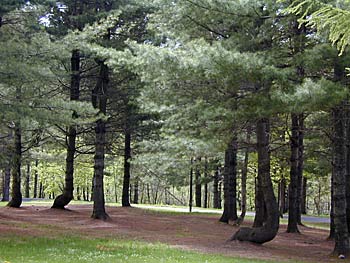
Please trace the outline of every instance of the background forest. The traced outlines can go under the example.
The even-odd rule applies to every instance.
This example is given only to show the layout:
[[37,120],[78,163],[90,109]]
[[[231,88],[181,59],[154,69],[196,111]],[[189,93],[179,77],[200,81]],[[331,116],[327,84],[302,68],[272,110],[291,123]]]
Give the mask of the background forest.
[[298,232],[302,214],[331,215],[331,235],[336,237],[335,252],[342,255],[349,252],[348,227],[350,223],[350,132],[349,81],[347,69],[350,59],[347,51],[350,9],[348,1],[265,1],[183,0],[176,1],[154,0],[150,1],[134,0],[32,0],[2,0],[0,4],[0,135],[1,198],[12,207],[20,207],[23,197],[52,199],[52,207],[62,209],[72,200],[93,201],[92,218],[108,219],[104,202],[116,202],[128,207],[132,203],[177,205],[224,209],[220,222],[241,224],[247,211],[256,211],[253,228],[242,228],[232,238],[263,243],[275,238],[281,217],[288,212],[288,232]]

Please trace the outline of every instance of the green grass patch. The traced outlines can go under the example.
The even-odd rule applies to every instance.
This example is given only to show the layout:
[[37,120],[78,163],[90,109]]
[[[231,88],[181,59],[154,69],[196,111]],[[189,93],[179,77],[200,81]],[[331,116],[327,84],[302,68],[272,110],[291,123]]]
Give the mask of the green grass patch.
[[40,237],[16,237],[6,238],[2,237],[0,240],[0,263],[6,262],[17,263],[42,263],[46,262],[55,263],[74,263],[84,262],[115,263],[139,263],[143,262],[152,263],[239,263],[256,263],[277,262],[279,261],[270,261],[247,259],[229,257],[218,255],[203,254],[195,252],[190,252],[172,248],[162,244],[153,244],[135,241],[100,239],[85,239],[77,237],[44,238]]

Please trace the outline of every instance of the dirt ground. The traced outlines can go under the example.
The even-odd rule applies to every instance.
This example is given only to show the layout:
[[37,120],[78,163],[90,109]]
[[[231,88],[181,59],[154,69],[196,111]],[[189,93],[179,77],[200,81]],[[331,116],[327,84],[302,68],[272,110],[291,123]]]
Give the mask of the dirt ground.
[[4,207],[0,208],[0,236],[9,235],[51,236],[69,234],[76,234],[88,237],[105,237],[134,239],[142,241],[161,242],[176,247],[189,250],[194,250],[206,253],[215,253],[250,258],[271,259],[294,262],[298,261],[317,262],[350,262],[346,260],[339,260],[330,256],[334,245],[334,241],[327,241],[328,231],[304,227],[300,228],[302,234],[286,234],[286,226],[282,225],[276,238],[272,241],[263,245],[255,245],[250,243],[237,241],[231,242],[226,242],[238,228],[218,222],[218,217],[206,215],[174,215],[136,208],[106,207],[111,219],[106,222],[90,219],[92,209],[91,205],[69,205],[70,211],[51,209],[41,206],[28,206],[18,209]]

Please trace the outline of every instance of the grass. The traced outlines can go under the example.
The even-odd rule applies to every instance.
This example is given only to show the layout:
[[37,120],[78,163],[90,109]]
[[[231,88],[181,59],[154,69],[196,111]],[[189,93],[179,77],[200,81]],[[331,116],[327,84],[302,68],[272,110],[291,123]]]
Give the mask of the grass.
[[63,262],[68,263],[92,262],[107,263],[139,263],[143,262],[152,263],[240,263],[255,263],[280,262],[278,261],[271,261],[236,258],[219,255],[211,255],[194,252],[190,252],[172,248],[162,244],[153,244],[135,241],[131,241],[112,239],[88,239],[76,237],[62,237],[54,238],[32,237],[0,237],[0,263],[8,262],[13,263],[44,263],[48,262],[53,263],[59,263]]

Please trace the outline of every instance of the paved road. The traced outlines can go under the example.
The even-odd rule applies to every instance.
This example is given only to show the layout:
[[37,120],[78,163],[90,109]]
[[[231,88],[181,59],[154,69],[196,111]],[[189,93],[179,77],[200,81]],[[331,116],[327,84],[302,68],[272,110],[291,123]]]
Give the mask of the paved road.
[[[165,211],[182,212],[189,212],[188,208],[175,207],[167,206],[161,206],[141,205],[132,205],[141,208],[159,210]],[[303,215],[302,218],[302,222],[313,223],[330,223],[330,218]],[[223,210],[215,209],[205,209],[193,207],[192,212],[201,213],[214,213],[221,214]],[[247,212],[246,215],[250,216],[254,216],[256,214],[253,212]],[[284,215],[284,218],[286,219],[289,217],[286,215]]]

